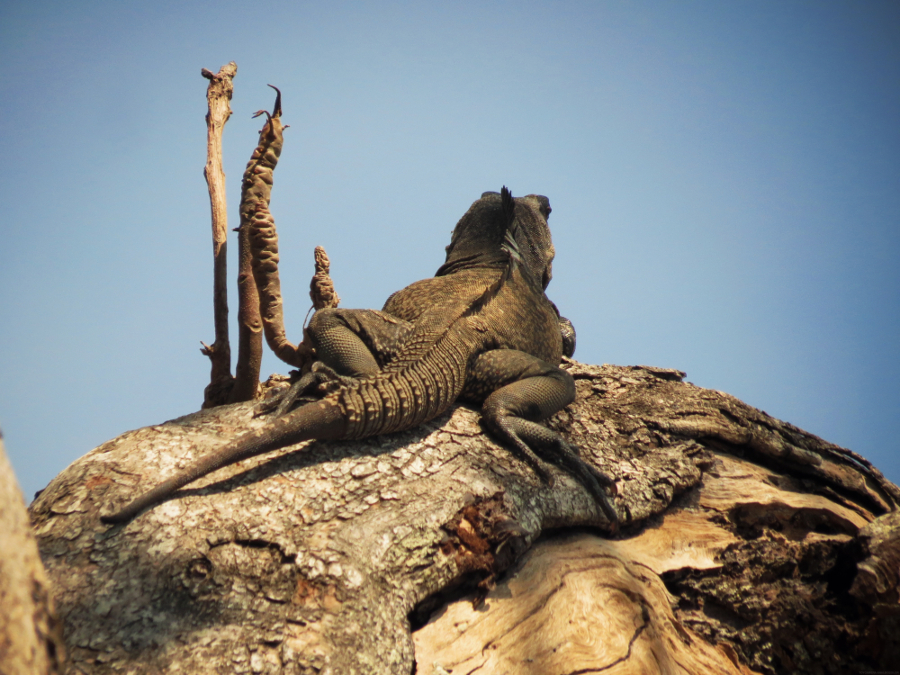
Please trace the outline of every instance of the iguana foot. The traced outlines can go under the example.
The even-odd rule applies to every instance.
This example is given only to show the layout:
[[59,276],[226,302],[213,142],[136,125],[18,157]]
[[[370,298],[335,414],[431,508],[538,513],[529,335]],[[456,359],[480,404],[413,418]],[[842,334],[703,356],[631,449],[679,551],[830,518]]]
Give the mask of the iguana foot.
[[259,403],[254,411],[254,418],[274,413],[275,418],[282,416],[295,407],[297,402],[305,398],[312,400],[319,398],[338,388],[353,378],[339,375],[331,368],[319,362],[315,362],[310,371],[305,374],[285,392]]
[[539,424],[522,418],[504,416],[490,420],[489,425],[496,433],[504,438],[520,457],[524,459],[546,483],[552,485],[552,478],[547,469],[547,464],[553,464],[575,478],[591,495],[600,506],[609,522],[613,533],[618,530],[619,518],[611,496],[617,494],[616,482],[580,458],[576,450],[557,433]]
[[610,496],[615,493],[615,482],[579,457],[578,452],[557,433],[537,423],[552,416],[575,399],[576,391],[574,379],[567,371],[524,352],[498,349],[482,353],[471,367],[468,375],[466,392],[472,399],[491,391],[484,400],[482,415],[485,424],[508,443],[536,472],[547,483],[551,482],[547,463],[553,464],[573,476],[594,498],[602,509],[614,532],[618,527],[618,516]]

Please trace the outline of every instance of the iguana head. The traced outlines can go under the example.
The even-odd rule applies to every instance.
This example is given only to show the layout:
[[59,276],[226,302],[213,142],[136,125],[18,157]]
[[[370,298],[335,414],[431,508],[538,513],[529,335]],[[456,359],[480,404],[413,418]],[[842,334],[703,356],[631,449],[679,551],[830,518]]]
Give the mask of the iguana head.
[[512,199],[513,212],[498,192],[485,192],[469,209],[454,228],[450,244],[446,248],[447,255],[445,263],[437,271],[436,276],[451,274],[465,269],[480,268],[501,268],[509,265],[509,253],[503,246],[507,230],[513,233],[518,253],[519,263],[542,288],[546,288],[552,276],[552,263],[555,253],[547,220],[551,210],[547,196],[533,195]]

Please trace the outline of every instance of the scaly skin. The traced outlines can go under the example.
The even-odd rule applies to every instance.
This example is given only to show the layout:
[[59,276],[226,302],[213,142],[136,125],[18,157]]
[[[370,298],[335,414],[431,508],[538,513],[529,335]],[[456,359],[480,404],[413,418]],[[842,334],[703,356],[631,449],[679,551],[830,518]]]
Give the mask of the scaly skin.
[[[575,477],[598,501],[614,531],[619,520],[607,492],[615,483],[585,462],[558,434],[536,423],[568,405],[576,396],[573,378],[557,366],[563,353],[574,351],[574,330],[543,292],[550,280],[554,251],[546,220],[550,210],[546,197],[532,195],[514,200],[504,187],[503,194],[487,193],[474,203],[455,228],[446,261],[435,277],[414,283],[389,297],[382,311],[329,309],[317,311],[308,327],[320,361],[318,381],[326,380],[324,398],[278,416],[262,430],[247,433],[146,493],[115,514],[100,518],[106,523],[121,524],[170,496],[179,488],[223,466],[307,439],[349,439],[389,433],[416,426],[445,412],[458,398],[481,403],[484,422],[549,484],[553,480],[546,462],[555,464]],[[313,374],[300,385],[306,387],[318,380]]]

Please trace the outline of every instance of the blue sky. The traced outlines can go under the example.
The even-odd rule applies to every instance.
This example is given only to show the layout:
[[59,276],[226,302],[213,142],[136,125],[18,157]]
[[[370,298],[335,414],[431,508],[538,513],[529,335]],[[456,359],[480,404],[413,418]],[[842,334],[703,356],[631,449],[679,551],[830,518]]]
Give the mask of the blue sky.
[[[241,174],[261,126],[250,114],[273,103],[269,82],[284,92],[285,150],[276,173],[272,210],[279,227],[288,337],[300,338],[315,245],[326,246],[343,307],[380,307],[391,292],[436,271],[453,225],[480,193],[507,185],[517,195],[540,193],[550,197],[557,258],[549,294],[578,329],[578,359],[589,363],[644,364],[683,369],[694,384],[728,392],[773,415],[862,454],[900,483],[896,426],[900,402],[900,4],[894,2],[529,2],[455,3],[32,2],[0,6],[0,203],[0,420],[6,447],[27,498],[76,458],[115,435],[197,410],[210,370],[199,341],[212,342],[212,259],[205,163],[205,87],[199,70],[237,61],[233,112],[224,137],[230,225],[236,226]],[[234,242],[231,238],[231,319],[236,315]],[[262,374],[289,369],[267,355]]]

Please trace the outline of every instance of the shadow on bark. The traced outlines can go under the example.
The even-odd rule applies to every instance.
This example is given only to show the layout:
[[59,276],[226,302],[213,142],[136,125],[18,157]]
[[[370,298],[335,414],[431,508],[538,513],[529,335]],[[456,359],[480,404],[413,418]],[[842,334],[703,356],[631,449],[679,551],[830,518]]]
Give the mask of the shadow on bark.
[[477,413],[464,407],[414,430],[360,442],[321,442],[288,448],[223,469],[124,526],[108,529],[97,520],[140,490],[245,430],[264,424],[248,403],[219,407],[121,435],[75,462],[54,480],[31,507],[35,530],[55,592],[75,673],[155,672],[354,673],[537,672],[615,672],[641,673],[689,671],[730,673],[841,672],[885,666],[897,655],[891,635],[898,627],[898,489],[862,458],[756,410],[727,395],[686,384],[678,371],[640,367],[590,366],[568,361],[579,391],[576,401],[550,421],[584,456],[616,480],[623,531],[612,540],[603,533],[604,516],[577,483],[559,472],[550,488],[481,430]]

